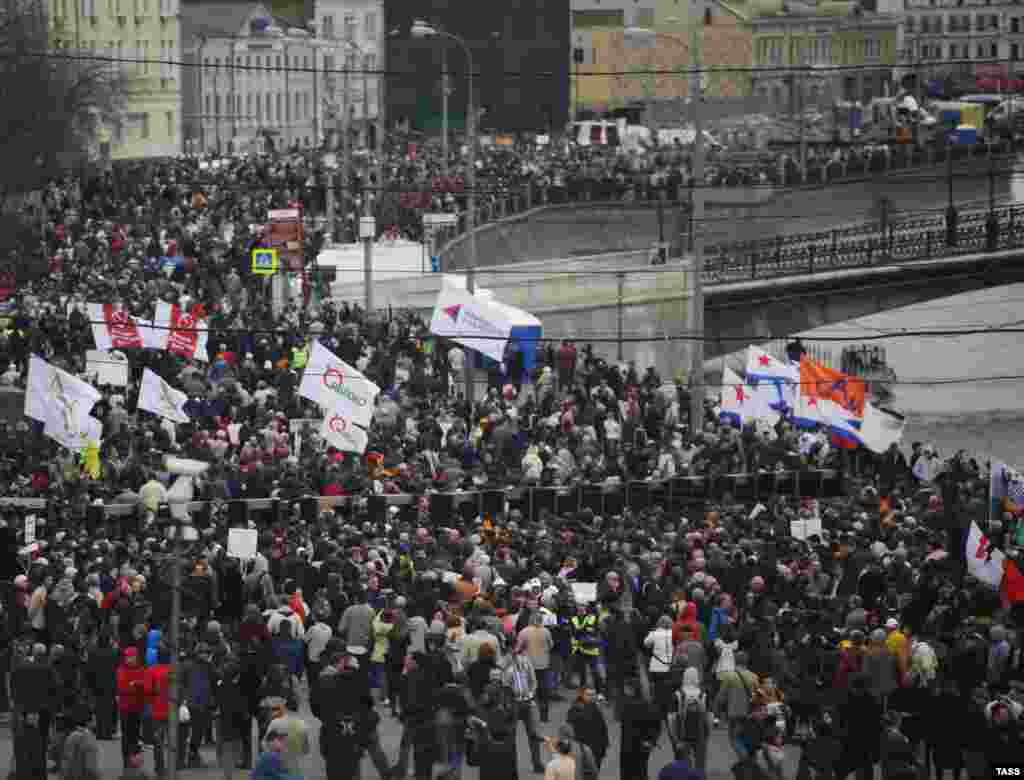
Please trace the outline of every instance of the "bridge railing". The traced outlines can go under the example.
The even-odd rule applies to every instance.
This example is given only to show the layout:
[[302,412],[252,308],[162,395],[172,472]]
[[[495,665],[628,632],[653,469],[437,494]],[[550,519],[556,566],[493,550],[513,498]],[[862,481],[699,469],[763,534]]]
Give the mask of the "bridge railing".
[[946,214],[917,215],[891,221],[884,229],[877,223],[851,227],[781,236],[769,239],[714,245],[704,249],[704,281],[712,284],[776,278],[898,262],[918,261],[1008,249],[1024,246],[1024,209],[1011,205],[988,210],[958,212],[954,230]]
[[[931,167],[947,162],[946,154],[951,154],[957,166],[983,161],[981,168],[993,167],[1000,175],[1006,164],[1016,160],[1016,148],[1008,141],[997,141],[984,145],[950,149],[895,146],[884,152],[881,147],[870,153],[858,153],[841,162],[823,159],[809,162],[806,175],[781,165],[767,184],[783,190],[827,186],[831,183]],[[539,207],[572,206],[583,204],[626,204],[656,206],[661,196],[666,207],[677,207],[686,201],[688,189],[685,184],[672,191],[663,193],[647,184],[628,180],[624,183],[605,186],[543,186],[533,183],[489,194],[478,200],[474,231],[487,230],[502,220],[521,215]],[[437,254],[446,258],[467,236],[467,212],[463,210],[457,213],[455,225],[437,229]],[[723,179],[708,186],[739,189],[762,184]],[[859,239],[870,229],[871,223],[864,222],[852,228]]]

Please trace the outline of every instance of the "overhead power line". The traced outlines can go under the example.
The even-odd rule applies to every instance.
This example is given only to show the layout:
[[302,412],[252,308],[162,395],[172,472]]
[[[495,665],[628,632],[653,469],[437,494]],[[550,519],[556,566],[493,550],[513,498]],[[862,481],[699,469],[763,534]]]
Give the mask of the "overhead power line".
[[[762,334],[726,335],[694,335],[682,331],[678,333],[660,336],[597,336],[581,333],[552,336],[517,336],[517,341],[529,343],[549,343],[561,341],[615,343],[621,341],[625,343],[653,343],[667,341],[751,343],[762,342],[767,338]],[[974,327],[976,328],[921,330],[901,329],[855,335],[801,337],[801,341],[814,342],[867,342],[891,339],[922,338],[943,338],[1003,334],[1024,334],[1024,327]],[[151,325],[147,322],[145,326],[157,330],[171,330],[184,333],[235,334],[244,334],[253,336],[296,335],[296,328],[186,328],[167,325]],[[505,341],[507,337],[488,334],[459,333],[458,339]],[[91,325],[108,325],[105,320],[86,320]],[[306,336],[318,336],[307,327],[301,332]]]
[[[1003,375],[956,377],[950,377],[895,379],[886,382],[886,385],[924,387],[973,384],[1009,381],[1024,381],[1024,374],[1008,374]],[[723,383],[703,382],[695,387],[719,389],[732,388],[743,388],[748,386],[748,382],[732,383]],[[101,359],[88,361],[90,365],[109,365],[123,367],[126,363]],[[302,374],[317,377],[328,375],[332,372],[322,371],[313,371],[307,368],[300,370]],[[795,387],[818,387],[821,383],[816,381],[786,383]],[[764,383],[772,384],[774,380],[759,380]],[[849,375],[856,379],[863,379],[854,375]]]
[[[761,66],[731,65],[658,69],[650,68],[644,69],[573,72],[573,77],[586,78],[654,75],[683,77],[698,74],[740,74],[804,73],[817,74],[837,72],[887,72],[897,68],[926,70],[940,64],[945,68],[961,65],[971,66],[1014,63],[1018,61],[1008,57],[977,59],[947,59],[939,63],[889,63],[850,65],[771,65]],[[126,57],[59,50],[34,51],[2,48],[0,56],[30,58],[47,58],[86,62],[137,64],[150,64],[194,68],[267,72],[281,72],[319,74],[328,73],[376,76],[391,78],[417,75],[419,70],[399,71],[388,69],[370,69],[363,67],[341,68],[326,68],[303,66],[248,65],[235,63],[208,64],[179,59]],[[500,74],[503,78],[531,80],[555,78],[558,74],[550,71],[521,71],[505,70]],[[463,71],[450,67],[448,75],[457,77]],[[474,70],[474,78],[481,78],[484,74]],[[293,45],[300,46],[303,42],[298,40]]]

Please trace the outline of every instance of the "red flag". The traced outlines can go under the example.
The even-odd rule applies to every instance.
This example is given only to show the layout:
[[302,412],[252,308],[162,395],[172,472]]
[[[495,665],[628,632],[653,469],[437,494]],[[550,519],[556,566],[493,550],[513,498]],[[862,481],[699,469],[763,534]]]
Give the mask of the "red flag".
[[96,348],[100,350],[105,350],[131,348],[142,348],[144,343],[141,331],[135,321],[128,312],[109,303],[102,304],[90,303],[88,307]]
[[1024,602],[1024,575],[1017,564],[1013,559],[1007,558],[1004,562],[1004,577],[1002,581],[1000,590],[1004,608],[1008,608],[1017,603]]
[[168,333],[164,348],[168,351],[189,359],[206,360],[207,342],[208,335],[205,308],[200,304],[194,304],[187,313],[178,306],[161,301],[156,308],[154,324]]

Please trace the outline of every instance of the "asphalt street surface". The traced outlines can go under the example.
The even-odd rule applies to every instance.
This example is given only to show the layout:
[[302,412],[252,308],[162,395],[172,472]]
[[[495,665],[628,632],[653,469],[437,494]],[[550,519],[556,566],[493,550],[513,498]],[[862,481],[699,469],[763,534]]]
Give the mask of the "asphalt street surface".
[[[736,759],[728,743],[725,725],[713,731],[708,757],[707,777],[711,780],[729,780],[733,777],[730,768]],[[326,775],[318,744],[319,722],[312,715],[304,698],[299,712],[309,725],[313,745],[311,754],[305,760],[304,780],[326,780]],[[620,728],[609,705],[604,710],[612,743],[601,769],[600,778],[620,778],[619,763]],[[396,761],[401,735],[401,724],[390,716],[388,708],[377,706],[382,718],[380,729],[381,739],[385,753],[392,762]],[[120,739],[101,742],[101,769],[103,780],[118,780],[121,770]],[[212,746],[202,749],[204,769],[181,771],[178,776],[184,780],[212,780],[223,777],[216,765],[216,750]],[[556,735],[559,726],[563,724],[573,695],[571,691],[564,690],[565,701],[552,702],[549,724],[541,724],[541,735]],[[543,777],[533,773],[524,727],[519,725],[517,737],[519,776],[521,780]],[[649,763],[649,778],[656,778],[659,770],[671,761],[672,753],[667,737],[663,733]],[[0,726],[0,778],[6,778],[6,769],[12,766],[13,743],[9,726]],[[799,747],[787,747],[786,777],[794,777],[799,756]],[[371,780],[379,776],[368,757],[363,759],[360,778]],[[464,767],[463,778],[473,780],[480,775],[476,768]],[[147,769],[153,773],[152,753],[147,753]],[[238,780],[249,777],[249,772],[239,770],[235,776]],[[546,748],[542,748],[542,757],[545,762],[551,757]],[[355,780],[348,778],[332,778],[329,780]]]

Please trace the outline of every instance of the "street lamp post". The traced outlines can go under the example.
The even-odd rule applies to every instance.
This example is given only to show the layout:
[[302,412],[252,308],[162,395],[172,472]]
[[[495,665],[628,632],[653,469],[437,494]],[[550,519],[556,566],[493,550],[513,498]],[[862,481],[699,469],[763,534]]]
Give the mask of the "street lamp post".
[[[700,107],[703,100],[703,74],[698,27],[701,11],[695,0],[691,0],[689,42],[690,66],[690,101],[694,131],[693,154],[693,167],[690,191],[691,200],[689,237],[692,256],[692,268],[687,278],[689,307],[688,316],[692,341],[690,356],[691,405],[689,412],[691,433],[699,428],[703,417],[704,381],[704,299],[702,279],[703,263],[703,237],[702,224],[704,220],[704,156],[702,114]],[[646,28],[626,28],[627,36],[637,38],[664,38],[680,45],[679,40],[673,36],[662,34]]]
[[[466,282],[467,292],[472,296],[475,291],[475,273],[477,261],[476,254],[477,250],[475,230],[476,189],[475,182],[476,150],[476,120],[473,81],[474,73],[474,65],[471,51],[463,38],[431,26],[421,20],[417,20],[412,25],[411,34],[415,38],[445,37],[455,42],[463,49],[467,62],[467,83],[468,87],[467,106],[467,126],[468,166],[466,182],[468,188],[466,225],[469,254],[466,271]],[[472,405],[474,392],[472,360],[468,354],[464,362],[465,370],[464,380],[466,401]]]

